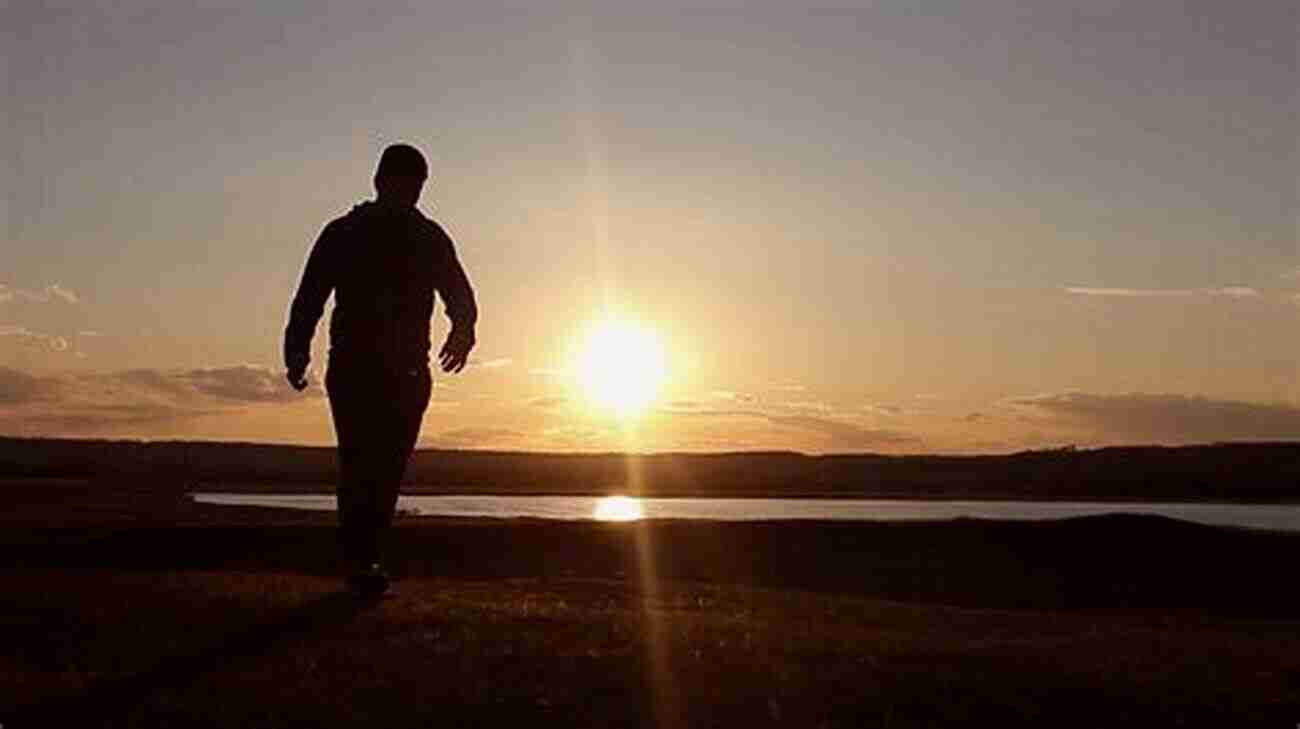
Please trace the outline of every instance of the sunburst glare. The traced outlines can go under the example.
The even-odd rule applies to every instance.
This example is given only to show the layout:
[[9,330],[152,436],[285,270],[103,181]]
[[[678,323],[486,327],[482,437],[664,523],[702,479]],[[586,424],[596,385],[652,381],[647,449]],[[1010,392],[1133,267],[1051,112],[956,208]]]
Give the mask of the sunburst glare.
[[611,496],[600,499],[593,510],[593,516],[596,520],[605,521],[631,521],[640,519],[644,516],[642,506],[638,499],[625,496]]
[[630,419],[643,415],[656,398],[667,376],[665,351],[656,331],[642,324],[622,319],[608,318],[594,325],[583,339],[574,364],[574,373],[578,385],[588,402],[623,419]]

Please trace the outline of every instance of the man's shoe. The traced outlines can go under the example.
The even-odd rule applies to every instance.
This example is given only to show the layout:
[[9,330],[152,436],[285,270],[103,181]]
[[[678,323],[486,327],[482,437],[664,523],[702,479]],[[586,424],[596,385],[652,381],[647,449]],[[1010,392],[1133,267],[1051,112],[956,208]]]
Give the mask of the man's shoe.
[[348,578],[348,585],[350,590],[360,597],[367,598],[381,597],[389,593],[391,580],[379,563],[372,563],[360,569]]

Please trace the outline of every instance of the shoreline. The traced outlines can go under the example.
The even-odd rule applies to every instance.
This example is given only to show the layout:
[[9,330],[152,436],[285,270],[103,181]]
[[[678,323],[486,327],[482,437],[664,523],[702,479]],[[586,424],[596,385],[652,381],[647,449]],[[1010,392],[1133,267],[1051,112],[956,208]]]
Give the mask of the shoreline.
[[[703,490],[689,491],[656,491],[652,493],[634,494],[628,490],[612,489],[573,490],[458,486],[425,486],[403,483],[401,496],[423,496],[600,498],[618,496],[653,499],[779,499],[900,501],[915,502],[1138,504],[1274,505],[1281,506],[1300,505],[1300,490],[1294,497],[1274,498],[1245,497],[1233,498],[1213,498],[1190,496],[1103,495],[1090,497],[1078,494],[1042,495],[1031,498],[1011,492],[979,493],[959,491],[948,494],[899,490],[820,491],[802,490],[723,492]],[[137,476],[121,477],[0,476],[0,490],[43,485],[56,488],[92,490],[97,493],[107,489],[125,489],[133,493],[163,496],[175,495],[190,496],[196,493],[214,493],[278,495],[333,495],[333,483],[261,482],[180,480],[164,485],[141,485]]]
[[[903,583],[912,598],[978,604],[1042,604],[1056,609],[1086,603],[1127,607],[1167,605],[1214,611],[1300,615],[1300,585],[1272,576],[1275,562],[1300,552],[1300,532],[1211,525],[1155,514],[1108,513],[1043,519],[957,518],[841,520],[799,519],[730,520],[653,518],[625,521],[525,517],[397,515],[391,534],[395,570],[419,577],[451,573],[487,578],[584,574],[597,579],[636,573],[645,548],[665,579],[698,579],[718,583],[738,581],[884,595]],[[202,504],[182,496],[86,495],[72,503],[60,497],[19,500],[11,490],[9,508],[0,513],[0,567],[56,566],[143,569],[273,569],[321,575],[335,571],[337,513],[261,506]],[[892,575],[888,583],[874,581],[881,574]]]

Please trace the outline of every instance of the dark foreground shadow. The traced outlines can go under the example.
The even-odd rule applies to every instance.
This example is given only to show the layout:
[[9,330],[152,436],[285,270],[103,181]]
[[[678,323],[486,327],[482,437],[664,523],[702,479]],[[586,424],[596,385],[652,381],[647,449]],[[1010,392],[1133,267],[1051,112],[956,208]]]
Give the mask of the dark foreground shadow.
[[[864,595],[893,600],[988,608],[1079,609],[1184,608],[1240,617],[1289,618],[1300,612],[1300,583],[1286,579],[1280,567],[1300,549],[1300,534],[1259,532],[1198,525],[1150,515],[1115,514],[1055,521],[1025,522],[965,519],[929,522],[671,522],[600,523],[487,520],[411,522],[391,534],[392,569],[400,577],[481,580],[570,578],[636,580],[643,559],[649,557],[659,579],[734,584]],[[247,526],[11,530],[0,534],[0,569],[60,569],[280,571],[322,575],[336,574],[334,532],[329,526],[291,525],[267,527]]]
[[268,653],[292,639],[318,633],[348,623],[364,611],[378,603],[380,599],[363,599],[346,592],[336,592],[319,597],[272,620],[255,624],[230,633],[185,652],[165,657],[148,669],[133,674],[103,679],[93,683],[84,691],[74,695],[58,695],[20,708],[0,718],[0,725],[6,729],[39,726],[114,726],[126,723],[133,709],[166,692],[185,689],[207,674]]

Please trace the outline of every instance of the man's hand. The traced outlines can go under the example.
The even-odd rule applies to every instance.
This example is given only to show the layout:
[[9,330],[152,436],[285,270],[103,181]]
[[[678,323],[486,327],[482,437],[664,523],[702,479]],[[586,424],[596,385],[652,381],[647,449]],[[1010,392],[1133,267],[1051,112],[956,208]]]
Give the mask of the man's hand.
[[308,384],[306,373],[308,362],[307,358],[291,358],[286,367],[286,378],[289,383],[295,390],[300,391],[304,390]]
[[466,366],[470,352],[476,343],[473,331],[461,331],[453,330],[448,336],[439,354],[439,361],[444,372],[451,373],[458,373]]

